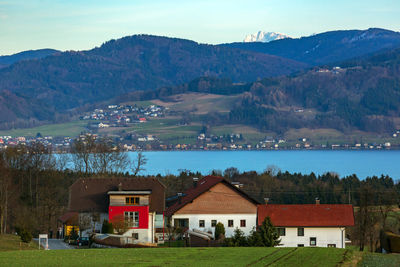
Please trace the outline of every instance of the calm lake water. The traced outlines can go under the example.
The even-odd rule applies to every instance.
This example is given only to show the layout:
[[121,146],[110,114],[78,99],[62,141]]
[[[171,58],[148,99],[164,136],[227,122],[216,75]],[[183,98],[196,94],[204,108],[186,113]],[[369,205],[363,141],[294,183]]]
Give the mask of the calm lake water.
[[[306,150],[304,151],[181,151],[143,152],[148,160],[145,169],[141,174],[148,174],[152,175],[178,174],[180,169],[185,169],[193,171],[198,171],[204,174],[209,174],[213,169],[222,170],[231,167],[235,167],[241,171],[248,171],[253,170],[258,172],[262,172],[269,166],[275,166],[283,171],[307,173],[313,172],[317,174],[322,174],[328,172],[333,172],[337,173],[342,177],[347,175],[356,174],[360,179],[364,179],[368,176],[386,174],[395,179],[400,179],[400,151],[391,150],[379,151],[345,151],[347,150],[325,151]],[[130,152],[130,157],[136,157],[136,153]]]

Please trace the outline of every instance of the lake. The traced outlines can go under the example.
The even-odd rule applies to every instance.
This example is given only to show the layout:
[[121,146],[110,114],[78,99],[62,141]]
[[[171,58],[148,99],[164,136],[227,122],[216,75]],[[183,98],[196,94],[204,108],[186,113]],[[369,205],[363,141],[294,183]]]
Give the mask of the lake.
[[[262,172],[269,166],[274,166],[283,171],[322,174],[328,172],[333,172],[337,173],[342,177],[347,175],[356,174],[360,179],[364,179],[368,176],[386,174],[395,179],[400,179],[400,151],[394,150],[386,150],[382,151],[366,150],[355,151],[349,150],[336,150],[330,151],[307,150],[289,151],[280,150],[276,151],[175,151],[143,152],[148,161],[142,174],[156,175],[158,173],[162,175],[169,174],[178,174],[179,170],[186,169],[194,172],[198,171],[204,174],[208,174],[215,169],[222,171],[230,167],[235,167],[241,171],[252,171]],[[136,152],[129,152],[130,157],[136,157]]]

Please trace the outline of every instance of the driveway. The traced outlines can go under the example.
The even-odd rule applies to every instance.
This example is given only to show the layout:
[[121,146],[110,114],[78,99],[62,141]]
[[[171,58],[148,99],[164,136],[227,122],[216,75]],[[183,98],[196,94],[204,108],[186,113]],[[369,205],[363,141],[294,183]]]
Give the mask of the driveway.
[[[70,246],[61,239],[48,239],[48,249],[53,250],[70,249],[74,249],[74,247],[72,246]],[[40,240],[42,241],[42,245],[44,245],[44,240]],[[38,239],[34,239],[37,241],[38,243]]]

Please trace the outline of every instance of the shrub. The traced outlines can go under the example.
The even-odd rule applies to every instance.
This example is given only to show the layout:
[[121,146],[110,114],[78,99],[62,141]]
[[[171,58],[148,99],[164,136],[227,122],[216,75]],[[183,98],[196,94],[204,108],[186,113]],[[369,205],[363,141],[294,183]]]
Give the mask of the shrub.
[[243,231],[238,228],[237,227],[234,231],[234,236],[231,238],[226,238],[225,241],[225,245],[228,246],[239,247],[248,245],[248,242],[246,236],[245,236]]
[[21,241],[27,243],[31,242],[32,238],[32,234],[28,231],[24,229],[19,229],[19,235],[21,239]]
[[225,233],[225,229],[223,224],[220,222],[218,222],[215,227],[215,239],[217,240],[224,237]]
[[108,222],[108,220],[104,219],[102,226],[102,228],[101,232],[103,233],[107,233],[112,234],[114,231],[112,223]]

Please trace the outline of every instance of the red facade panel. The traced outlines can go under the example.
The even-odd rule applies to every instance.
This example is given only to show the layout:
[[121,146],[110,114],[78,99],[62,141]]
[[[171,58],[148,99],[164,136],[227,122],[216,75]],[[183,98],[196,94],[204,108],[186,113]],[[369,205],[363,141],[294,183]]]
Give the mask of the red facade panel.
[[147,229],[149,226],[149,206],[109,206],[109,221],[112,222],[114,217],[119,217],[123,218],[124,214],[124,212],[139,212],[139,227],[133,227],[136,229]]

